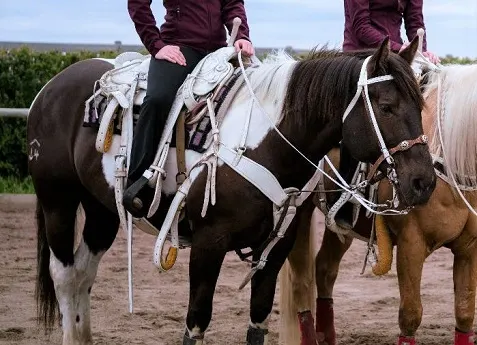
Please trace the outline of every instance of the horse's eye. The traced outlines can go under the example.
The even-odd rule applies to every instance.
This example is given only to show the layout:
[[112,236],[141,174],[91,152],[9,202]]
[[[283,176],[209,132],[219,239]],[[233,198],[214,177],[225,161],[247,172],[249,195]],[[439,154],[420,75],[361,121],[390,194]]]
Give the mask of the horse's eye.
[[387,113],[387,115],[391,114],[392,110],[391,106],[390,105],[382,104],[384,105],[380,105],[379,108],[382,113],[386,115]]

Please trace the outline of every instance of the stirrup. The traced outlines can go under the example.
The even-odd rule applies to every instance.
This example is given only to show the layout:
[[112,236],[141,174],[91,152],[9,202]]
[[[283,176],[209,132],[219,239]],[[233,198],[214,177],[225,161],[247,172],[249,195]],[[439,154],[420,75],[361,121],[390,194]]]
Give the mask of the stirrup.
[[144,204],[144,201],[139,198],[138,196],[143,189],[147,186],[149,180],[146,177],[142,176],[124,191],[123,200],[123,204],[127,211],[136,218],[143,218],[147,211],[147,209]]
[[336,214],[341,207],[347,202],[349,202],[352,197],[350,193],[345,191],[341,195],[339,199],[334,203],[328,211],[325,217],[325,224],[327,228],[338,235],[340,241],[344,243],[344,235],[347,235],[351,229],[341,227],[337,224],[335,220]]
[[338,210],[335,215],[335,222],[342,228],[351,230],[353,227],[353,212],[354,212],[353,208],[354,208],[353,204],[350,199],[349,201],[345,202]]

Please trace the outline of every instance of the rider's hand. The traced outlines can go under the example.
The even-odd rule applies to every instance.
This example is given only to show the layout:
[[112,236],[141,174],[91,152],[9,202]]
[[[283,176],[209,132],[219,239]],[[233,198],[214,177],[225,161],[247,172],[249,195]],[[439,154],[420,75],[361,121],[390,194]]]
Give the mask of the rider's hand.
[[248,40],[243,39],[239,39],[234,43],[234,47],[235,47],[237,52],[238,52],[242,49],[242,53],[246,56],[251,56],[255,54],[253,46]]
[[422,54],[427,58],[434,64],[440,63],[440,58],[432,52],[427,51]]
[[186,60],[179,47],[177,46],[169,45],[165,45],[155,56],[155,58],[159,60],[165,60],[184,66],[186,66]]

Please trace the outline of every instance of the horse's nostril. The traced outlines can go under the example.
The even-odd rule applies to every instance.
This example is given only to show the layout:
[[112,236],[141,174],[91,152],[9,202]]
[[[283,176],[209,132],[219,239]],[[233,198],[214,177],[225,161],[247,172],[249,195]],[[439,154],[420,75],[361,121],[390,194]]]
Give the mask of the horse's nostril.
[[424,180],[425,179],[419,178],[414,178],[412,181],[412,185],[414,190],[420,192],[421,192],[425,191],[427,188],[426,184]]

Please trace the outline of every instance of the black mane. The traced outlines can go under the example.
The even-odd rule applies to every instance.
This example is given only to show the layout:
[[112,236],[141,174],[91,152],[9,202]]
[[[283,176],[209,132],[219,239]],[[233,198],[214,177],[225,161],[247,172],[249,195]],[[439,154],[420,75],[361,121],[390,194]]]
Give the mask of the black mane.
[[[334,116],[343,115],[345,110],[356,91],[357,83],[362,62],[367,57],[373,54],[376,50],[366,50],[351,52],[345,52],[323,48],[312,50],[306,58],[298,62],[291,75],[283,107],[284,115],[289,125],[302,127],[314,124],[325,124]],[[422,110],[423,99],[417,82],[409,65],[396,54],[390,53],[386,66],[381,66],[382,70],[378,71],[379,75],[388,74],[393,75],[398,91],[404,94],[409,94],[413,102],[417,103]]]

